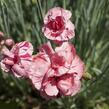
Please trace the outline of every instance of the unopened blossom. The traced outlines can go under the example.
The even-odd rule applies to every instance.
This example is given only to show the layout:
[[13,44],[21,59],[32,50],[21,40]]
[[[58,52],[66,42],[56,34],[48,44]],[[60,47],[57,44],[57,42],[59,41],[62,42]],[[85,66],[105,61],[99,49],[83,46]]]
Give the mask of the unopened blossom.
[[47,38],[51,40],[54,40],[56,42],[60,42],[67,41],[75,36],[74,28],[75,30],[74,24],[70,21],[71,15],[72,15],[70,11],[64,9],[59,7],[55,7],[55,8],[50,9],[47,13],[44,18],[44,25],[42,29],[42,31]]
[[6,46],[10,48],[14,45],[14,40],[10,38],[5,38],[4,33],[2,32],[0,32],[0,49],[4,46]]
[[21,42],[14,45],[11,50],[8,50],[5,46],[5,49],[4,47],[2,51],[3,59],[1,61],[1,66],[2,70],[5,70],[3,71],[11,73],[16,77],[28,77],[28,73],[30,65],[31,60],[32,60],[31,58],[33,50],[33,46],[31,45],[32,44],[26,41],[23,42]]
[[15,44],[14,43],[13,39],[10,38],[5,40],[5,44],[7,47],[11,47]]
[[60,46],[55,48],[55,52],[52,48],[50,44],[50,43],[45,44],[40,47],[40,51],[37,55],[33,56],[33,61],[29,74],[28,74],[30,79],[37,90],[39,90],[42,96],[47,99],[58,97],[64,95],[64,96],[68,96],[70,95],[72,96],[79,92],[81,86],[81,82],[80,80],[82,77],[84,70],[84,64],[82,61],[76,53],[75,49],[73,45],[68,43],[69,42],[65,42]]

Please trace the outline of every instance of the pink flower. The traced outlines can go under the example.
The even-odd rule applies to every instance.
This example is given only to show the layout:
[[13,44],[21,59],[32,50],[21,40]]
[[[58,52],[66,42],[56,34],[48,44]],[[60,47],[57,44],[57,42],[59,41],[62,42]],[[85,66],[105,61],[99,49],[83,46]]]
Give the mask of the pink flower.
[[33,58],[33,63],[30,71],[28,75],[34,86],[40,91],[41,95],[47,99],[54,98],[63,95],[67,96],[71,95],[72,96],[76,94],[80,90],[81,84],[80,80],[83,74],[84,68],[84,64],[76,53],[75,49],[73,45],[68,43],[69,42],[65,42],[60,46],[55,48],[55,52],[52,48],[50,44],[50,43],[45,44],[40,47],[40,52],[36,55]]
[[10,51],[6,48],[5,48],[2,50],[3,54],[3,59],[1,61],[1,66],[2,70],[4,70],[6,72],[11,72],[14,76],[19,77],[25,77],[29,76],[27,74],[29,70],[30,66],[30,61],[32,60],[31,55],[32,57],[33,48],[31,44],[32,43],[30,43],[26,41],[18,43],[15,45],[14,45]]
[[60,42],[66,41],[74,37],[75,35],[74,28],[75,28],[71,21],[69,20],[71,16],[71,12],[67,10],[63,10],[65,9],[59,7],[55,7],[55,8],[49,10],[47,14],[45,16],[44,21],[44,25],[42,29],[42,30],[44,34],[47,38],[55,41]]

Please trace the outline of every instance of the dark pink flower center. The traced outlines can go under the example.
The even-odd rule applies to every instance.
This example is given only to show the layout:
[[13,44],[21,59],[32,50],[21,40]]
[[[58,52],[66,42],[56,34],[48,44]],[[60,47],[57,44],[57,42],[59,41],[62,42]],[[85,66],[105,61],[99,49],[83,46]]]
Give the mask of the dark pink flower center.
[[59,54],[54,53],[56,54],[53,54],[51,58],[52,66],[54,68],[58,68],[56,67],[63,66],[65,63],[65,61],[63,57],[58,55]]
[[14,55],[14,59],[13,60],[15,64],[19,61],[19,59],[18,55]]
[[64,27],[64,22],[62,17],[61,16],[57,16],[55,19],[49,21],[51,22],[48,22],[47,27],[52,30],[54,31],[52,32],[56,32],[63,29]]

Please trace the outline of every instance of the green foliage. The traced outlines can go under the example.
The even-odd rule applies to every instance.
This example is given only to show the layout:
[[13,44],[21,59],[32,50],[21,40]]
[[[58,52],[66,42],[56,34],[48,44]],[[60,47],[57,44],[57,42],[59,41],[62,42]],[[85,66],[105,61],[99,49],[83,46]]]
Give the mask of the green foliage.
[[[50,101],[46,101],[40,97],[38,92],[30,87],[32,86],[24,80],[20,80],[1,72],[0,75],[0,85],[1,83],[0,90],[0,109],[17,109],[18,106],[23,109],[31,109],[37,107],[44,109],[109,109],[109,72],[109,0],[0,0],[0,30],[4,32],[7,37],[12,37],[16,42],[24,40],[30,41],[34,45],[35,49],[41,44],[47,41],[43,36],[42,31],[41,33],[41,28],[43,24],[43,17],[48,10],[53,7],[58,6],[63,7],[72,11],[72,20],[75,25],[76,35],[72,42],[76,47],[77,51],[80,56],[84,61],[86,65],[86,72],[90,73],[91,79],[89,80],[82,80],[82,89],[80,93],[74,97],[64,97],[54,100]],[[4,104],[7,103],[7,105]]]

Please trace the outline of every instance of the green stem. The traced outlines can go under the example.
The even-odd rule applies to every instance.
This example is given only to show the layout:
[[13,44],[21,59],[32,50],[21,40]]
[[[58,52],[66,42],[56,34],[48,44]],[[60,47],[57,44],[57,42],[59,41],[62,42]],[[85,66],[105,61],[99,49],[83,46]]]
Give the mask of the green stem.
[[25,25],[23,15],[21,3],[21,1],[18,2],[20,2],[19,5],[19,7],[17,2],[18,1],[14,0],[16,10],[18,17],[20,23],[21,23],[24,35],[25,39],[26,39],[27,34],[26,33]]
[[66,9],[66,0],[63,0],[63,8]]
[[11,76],[13,81],[14,81],[16,85],[24,96],[26,94],[22,86],[18,81],[19,80],[15,80],[17,79],[15,78],[12,76]]
[[4,10],[4,5],[2,1],[1,2],[1,8],[3,15],[3,19],[6,32],[6,36],[9,37],[9,31],[7,21],[6,16]]
[[[104,73],[102,73],[94,78],[90,83],[87,87],[86,85],[86,88],[82,91],[80,92],[82,93],[86,92],[88,89],[100,80],[101,80],[101,78],[108,72],[104,71]],[[106,67],[109,68],[109,65]]]
[[40,12],[41,18],[42,21],[44,17],[41,5],[40,0],[37,0],[38,7]]

